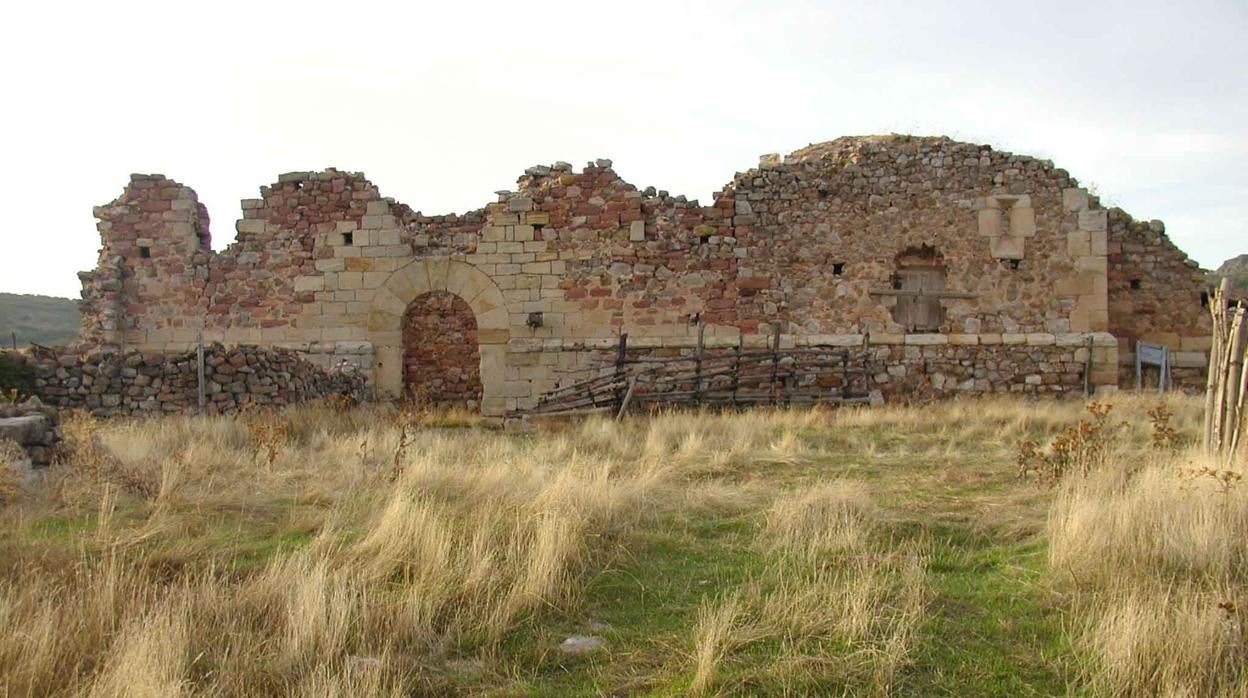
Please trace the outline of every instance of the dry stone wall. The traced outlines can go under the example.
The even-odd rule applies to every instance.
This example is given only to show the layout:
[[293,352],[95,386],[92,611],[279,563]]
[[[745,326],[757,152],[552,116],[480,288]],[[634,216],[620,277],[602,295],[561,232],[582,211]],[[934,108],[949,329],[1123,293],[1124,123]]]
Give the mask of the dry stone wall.
[[1163,345],[1171,350],[1174,364],[1172,374],[1176,384],[1194,388],[1203,388],[1211,341],[1211,329],[1206,278],[1206,273],[1169,240],[1162,221],[1137,221],[1120,208],[1109,211],[1108,292],[1112,332],[1120,341],[1121,380],[1124,385],[1134,385],[1135,344],[1139,341]]
[[[58,407],[86,409],[97,416],[185,413],[199,411],[198,353],[167,354],[163,352],[134,350],[120,351],[98,350],[85,353],[35,347],[26,358],[36,372],[36,393],[47,403]],[[249,405],[285,406],[332,395],[359,396],[365,386],[365,376],[353,370],[324,371],[290,350],[249,346],[225,347],[215,343],[204,348],[206,413],[229,413]]]
[[[477,356],[481,409],[493,416],[532,407],[541,394],[585,370],[625,332],[636,341],[677,348],[688,345],[702,324],[710,341],[766,340],[778,329],[793,342],[868,334],[876,346],[949,346],[956,364],[921,371],[927,385],[969,385],[976,390],[1012,389],[1014,378],[987,378],[1011,351],[1018,354],[1021,385],[1068,386],[1072,358],[1033,358],[1027,337],[1053,337],[1053,347],[1101,342],[1094,356],[1094,386],[1116,386],[1119,355],[1102,334],[1128,327],[1110,306],[1111,240],[1119,220],[1064,171],[1045,161],[942,138],[882,136],[838,139],[781,156],[767,156],[704,203],[624,182],[604,159],[577,170],[565,162],[528,168],[514,191],[499,192],[497,200],[464,215],[427,215],[386,197],[362,175],[334,170],[288,173],[244,203],[236,241],[219,254],[202,250],[208,227],[190,190],[160,176],[136,176],[118,200],[98,210],[103,247],[98,270],[84,274],[84,335],[92,345],[171,351],[187,350],[201,331],[208,341],[251,343],[293,349],[325,368],[347,360],[369,377],[377,397],[397,398],[415,381],[435,400],[462,401],[471,378],[447,357]],[[449,332],[431,345],[414,348],[421,334],[404,331],[414,303],[428,294],[456,295],[472,313],[476,332]],[[1178,337],[1178,348],[1199,346],[1200,326],[1169,312],[1156,314],[1153,330]],[[1117,264],[1136,265],[1163,287],[1174,266],[1125,256]],[[892,379],[897,391],[926,387]],[[885,358],[908,366],[905,350]]]

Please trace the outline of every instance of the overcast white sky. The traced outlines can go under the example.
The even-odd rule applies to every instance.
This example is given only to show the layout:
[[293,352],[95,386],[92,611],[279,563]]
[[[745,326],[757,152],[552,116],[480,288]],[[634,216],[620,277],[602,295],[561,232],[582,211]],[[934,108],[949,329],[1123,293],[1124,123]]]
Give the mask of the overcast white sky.
[[117,197],[131,172],[161,172],[195,189],[210,210],[215,247],[231,242],[240,202],[282,172],[336,167],[364,172],[387,194],[431,214],[483,206],[532,164],[610,157],[626,180],[703,200],[766,152],[784,152],[842,135],[896,132],[939,134],[1050,159],[1138,218],[1163,218],[1172,239],[1207,267],[1248,248],[1248,2],[898,2],[590,2],[424,3],[318,2],[162,2],[12,3],[0,28],[0,186],[5,210],[0,250],[0,291],[78,296],[77,271],[94,267],[99,242],[90,208]]

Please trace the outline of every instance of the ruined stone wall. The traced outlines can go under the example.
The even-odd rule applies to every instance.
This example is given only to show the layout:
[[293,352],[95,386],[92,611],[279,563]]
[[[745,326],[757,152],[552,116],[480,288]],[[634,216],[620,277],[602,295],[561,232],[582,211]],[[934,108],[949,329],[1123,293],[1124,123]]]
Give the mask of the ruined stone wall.
[[97,226],[103,241],[96,270],[80,274],[83,286],[81,338],[90,343],[147,343],[149,329],[197,328],[201,321],[209,243],[208,218],[194,191],[160,175],[134,175],[118,200],[96,208]]
[[1168,239],[1162,221],[1137,221],[1119,208],[1109,211],[1108,298],[1110,313],[1110,330],[1120,341],[1121,383],[1127,386],[1134,386],[1135,343],[1139,341],[1163,345],[1171,349],[1174,368],[1172,374],[1178,385],[1204,388],[1207,354],[1211,344],[1211,324],[1204,271]]
[[[197,353],[170,354],[140,350],[80,352],[36,347],[29,352],[27,359],[36,371],[36,393],[45,403],[59,407],[86,409],[99,416],[187,413],[198,410]],[[317,367],[290,350],[245,346],[227,348],[218,344],[205,347],[206,408],[209,413],[229,413],[248,405],[284,406],[331,395],[359,395],[364,388],[365,376],[353,371],[327,371]]]
[[[533,406],[540,395],[590,365],[588,354],[613,347],[618,335],[673,348],[692,341],[702,323],[711,341],[735,341],[740,335],[767,337],[777,329],[795,338],[870,334],[874,345],[906,346],[911,334],[898,321],[904,303],[919,304],[937,321],[927,335],[960,337],[957,352],[1010,353],[1003,336],[1053,336],[1072,346],[1110,328],[1108,278],[1109,214],[1065,172],[1044,161],[944,139],[890,136],[841,139],[800,150],[785,158],[765,156],[758,167],[739,174],[707,204],[623,182],[605,159],[577,171],[566,163],[528,168],[515,190],[466,215],[427,215],[385,197],[361,175],[336,171],[288,173],[244,205],[236,242],[220,253],[204,252],[198,243],[207,232],[174,216],[198,211],[192,193],[160,177],[155,190],[173,192],[168,210],[135,182],[100,218],[104,248],[99,269],[84,276],[85,324],[98,342],[171,351],[188,349],[201,330],[208,341],[256,343],[294,349],[322,367],[347,359],[370,377],[379,397],[398,397],[408,381],[421,381],[434,399],[461,400],[473,386],[462,368],[449,366],[450,344],[415,350],[403,327],[413,301],[432,292],[458,296],[475,317],[482,410],[492,415]],[[116,221],[130,216],[167,241],[142,258]],[[936,283],[915,293],[906,263],[926,259],[919,275]],[[111,307],[123,308],[124,337],[107,336]],[[1040,385],[1067,385],[1069,370],[1046,369]],[[1114,364],[1096,367],[1097,385],[1116,384]],[[935,372],[960,385],[970,379],[952,368]],[[1004,380],[971,384],[995,391]],[[455,371],[456,378],[438,383],[435,375]],[[1178,319],[1159,315],[1160,326]]]

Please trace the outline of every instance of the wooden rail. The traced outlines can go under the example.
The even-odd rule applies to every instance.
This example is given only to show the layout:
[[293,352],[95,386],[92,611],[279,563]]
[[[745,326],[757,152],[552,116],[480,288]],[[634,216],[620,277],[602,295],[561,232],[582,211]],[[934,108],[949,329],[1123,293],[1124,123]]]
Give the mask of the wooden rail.
[[587,371],[588,376],[545,393],[530,414],[554,416],[612,412],[621,415],[630,410],[643,410],[671,406],[704,406],[730,408],[758,405],[774,406],[861,403],[868,402],[871,377],[874,373],[868,342],[859,347],[817,346],[781,349],[779,331],[774,334],[769,348],[746,350],[740,341],[734,348],[707,351],[705,346],[704,327],[700,327],[697,343],[692,355],[676,357],[646,356],[628,346],[628,335],[621,335],[614,362]]

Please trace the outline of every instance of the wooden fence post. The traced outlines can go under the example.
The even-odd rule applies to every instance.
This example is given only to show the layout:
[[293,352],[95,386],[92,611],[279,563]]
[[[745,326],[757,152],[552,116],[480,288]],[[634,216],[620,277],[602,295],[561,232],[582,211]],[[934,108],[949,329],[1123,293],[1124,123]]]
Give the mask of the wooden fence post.
[[695,364],[694,389],[694,399],[696,405],[701,406],[702,402],[702,369],[704,345],[704,338],[706,325],[699,322],[698,331]]
[[197,373],[197,390],[198,406],[200,414],[204,413],[206,405],[206,392],[205,369],[203,335],[202,330],[197,333],[197,349],[196,353]]
[[735,355],[732,376],[732,382],[731,403],[734,408],[738,406],[738,395],[740,379],[741,362],[741,358],[744,340],[744,335],[739,333],[737,345],[735,349]]
[[1245,394],[1248,390],[1248,368],[1245,364],[1248,351],[1248,307],[1240,302],[1230,309],[1226,298],[1230,289],[1229,280],[1225,279],[1214,293],[1210,305],[1213,323],[1213,336],[1208,373],[1204,430],[1204,447],[1207,452],[1224,457],[1228,466],[1233,463],[1248,425],[1245,415]]
[[1212,333],[1207,372],[1207,384],[1203,438],[1203,447],[1207,453],[1215,450],[1214,439],[1215,421],[1216,423],[1215,410],[1219,407],[1216,401],[1217,397],[1218,379],[1222,363],[1223,326],[1226,318],[1226,311],[1224,307],[1224,294],[1230,291],[1230,279],[1223,279],[1219,288],[1214,290],[1209,305],[1212,323]]
[[773,406],[778,405],[778,392],[776,388],[776,384],[778,375],[778,368],[779,352],[781,332],[780,324],[777,320],[775,324],[772,343],[772,354],[771,358],[772,368],[770,384],[770,388]]
[[[625,372],[627,353],[627,347],[628,333],[621,333],[617,350],[615,373],[614,379],[617,384],[623,380]],[[616,392],[616,408],[622,408],[624,399],[624,391],[623,387],[617,387]]]

